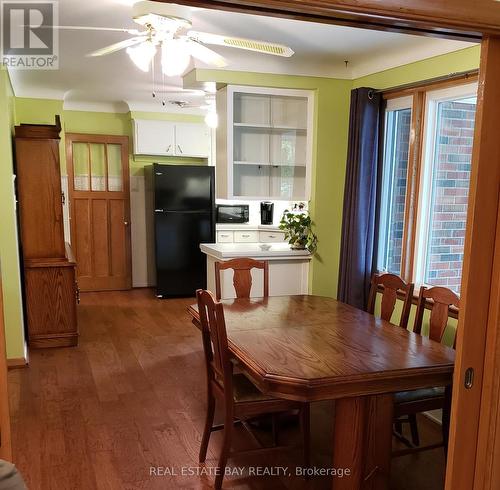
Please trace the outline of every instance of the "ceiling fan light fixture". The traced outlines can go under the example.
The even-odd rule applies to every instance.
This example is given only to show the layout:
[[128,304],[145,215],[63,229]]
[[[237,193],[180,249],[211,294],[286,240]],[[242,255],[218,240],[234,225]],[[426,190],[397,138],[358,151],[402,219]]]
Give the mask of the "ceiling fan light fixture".
[[156,47],[150,40],[146,40],[146,41],[136,46],[126,48],[126,51],[130,58],[137,67],[144,72],[148,72],[150,68],[153,59],[156,53]]
[[190,64],[191,56],[184,41],[180,39],[175,39],[164,42],[162,45],[162,71],[165,76],[171,77],[183,74]]

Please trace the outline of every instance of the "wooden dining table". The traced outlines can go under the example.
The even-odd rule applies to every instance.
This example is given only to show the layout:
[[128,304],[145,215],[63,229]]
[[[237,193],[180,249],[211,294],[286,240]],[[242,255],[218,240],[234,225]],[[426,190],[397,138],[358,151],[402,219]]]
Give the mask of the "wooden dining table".
[[[310,402],[335,399],[333,455],[332,471],[349,470],[342,478],[333,478],[333,488],[337,490],[384,489],[388,487],[392,446],[393,396],[395,392],[451,385],[455,354],[452,349],[331,298],[307,295],[223,300],[229,348],[240,367],[262,392],[282,398]],[[188,307],[194,324],[200,327],[197,305]]]

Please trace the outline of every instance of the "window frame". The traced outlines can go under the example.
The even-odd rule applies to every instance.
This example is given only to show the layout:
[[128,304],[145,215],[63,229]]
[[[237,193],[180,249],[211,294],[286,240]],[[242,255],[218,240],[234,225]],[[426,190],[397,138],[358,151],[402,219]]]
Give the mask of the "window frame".
[[[401,265],[400,275],[406,282],[414,282],[417,290],[423,283],[425,261],[422,269],[421,256],[425,256],[427,242],[423,248],[418,239],[422,230],[423,223],[421,219],[430,218],[421,207],[425,205],[422,195],[426,187],[425,174],[431,164],[426,165],[426,152],[434,146],[429,144],[429,138],[426,137],[430,129],[428,113],[431,109],[428,103],[430,96],[448,93],[450,98],[461,96],[464,90],[469,90],[466,96],[470,94],[470,87],[476,86],[477,91],[478,73],[474,72],[459,75],[446,80],[424,82],[416,87],[390,89],[382,93],[388,108],[397,107],[405,98],[412,97],[412,109],[410,135],[408,154],[408,166],[406,188],[406,196]],[[435,141],[435,131],[432,140]],[[383,125],[385,131],[386,120]],[[435,129],[435,116],[433,120]]]
[[431,220],[434,165],[438,120],[438,107],[439,103],[470,96],[473,91],[477,92],[477,83],[468,83],[427,92],[425,98],[425,113],[422,146],[422,156],[420,181],[419,186],[420,190],[416,218],[416,237],[419,237],[419,242],[414,244],[415,249],[413,269],[413,281],[417,287],[428,285],[425,281],[428,248],[430,235],[429,228]]

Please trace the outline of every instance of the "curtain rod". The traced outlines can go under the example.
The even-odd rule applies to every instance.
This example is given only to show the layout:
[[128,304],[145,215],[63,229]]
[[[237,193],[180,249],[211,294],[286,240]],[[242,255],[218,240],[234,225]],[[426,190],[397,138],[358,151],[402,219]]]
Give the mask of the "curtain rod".
[[377,90],[374,92],[383,94],[398,91],[413,89],[426,86],[435,83],[450,81],[457,79],[473,77],[478,75],[479,71],[478,68],[474,70],[467,71],[461,72],[456,72],[446,75],[425,80],[392,87],[384,89]]

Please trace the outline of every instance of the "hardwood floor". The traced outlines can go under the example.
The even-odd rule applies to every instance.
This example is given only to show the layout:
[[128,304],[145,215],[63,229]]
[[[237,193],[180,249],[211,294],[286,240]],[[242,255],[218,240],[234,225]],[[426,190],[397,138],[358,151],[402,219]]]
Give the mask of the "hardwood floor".
[[[84,293],[78,311],[81,337],[78,347],[30,351],[30,369],[11,370],[9,374],[14,460],[31,490],[42,489],[211,489],[221,433],[212,434],[206,466],[198,467],[197,458],[205,412],[205,378],[200,333],[190,322],[186,309],[195,299],[157,300],[149,289],[141,289],[124,292]],[[228,470],[235,472],[224,480],[224,488],[245,489],[328,489],[332,486],[328,477],[317,477],[306,480],[295,475],[295,465],[300,465],[302,458],[299,448],[274,455],[239,455],[230,461]],[[428,452],[394,459],[392,463],[391,490],[437,490],[443,488],[444,460],[442,448]],[[321,402],[311,407],[312,459],[314,467],[331,467],[332,417],[333,403]],[[280,435],[284,442],[299,443],[300,433],[292,418],[283,420]],[[441,429],[427,419],[419,418],[423,443],[439,440]],[[235,431],[235,445],[240,448],[253,448],[257,443],[239,426]],[[251,472],[267,472],[278,465],[288,467],[293,476],[253,476]],[[264,422],[256,434],[265,442],[271,439]]]

